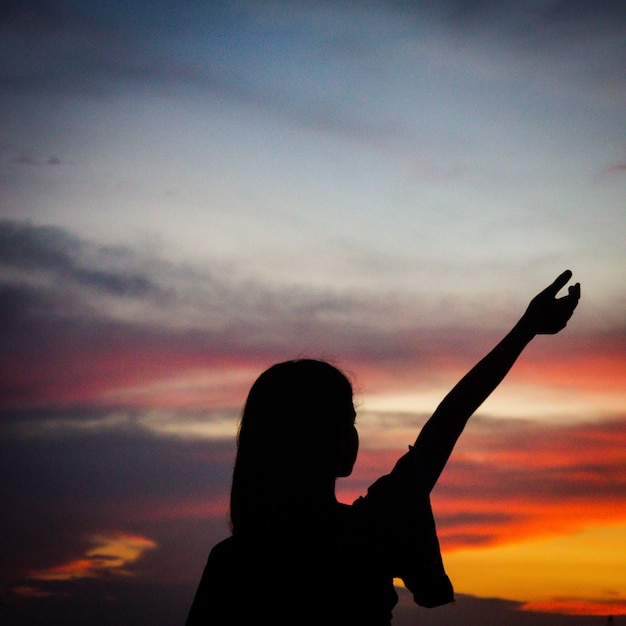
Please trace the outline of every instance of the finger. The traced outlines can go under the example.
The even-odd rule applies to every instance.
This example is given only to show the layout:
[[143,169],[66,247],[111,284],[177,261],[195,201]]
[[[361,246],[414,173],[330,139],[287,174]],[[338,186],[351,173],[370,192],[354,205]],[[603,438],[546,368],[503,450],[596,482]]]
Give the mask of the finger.
[[558,293],[561,288],[569,281],[572,276],[572,272],[570,270],[566,270],[556,278],[554,282],[545,289],[544,288],[544,293],[550,294],[554,296]]
[[577,283],[576,284],[569,287],[568,290],[568,295],[569,299],[576,300],[576,301],[580,299],[580,285],[581,284]]

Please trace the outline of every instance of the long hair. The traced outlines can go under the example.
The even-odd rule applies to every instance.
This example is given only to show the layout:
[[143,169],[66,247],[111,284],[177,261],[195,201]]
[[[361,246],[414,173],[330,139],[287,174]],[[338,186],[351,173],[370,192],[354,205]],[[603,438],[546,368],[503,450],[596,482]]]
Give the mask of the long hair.
[[274,365],[260,375],[251,388],[243,412],[237,436],[237,453],[233,475],[230,504],[231,529],[234,534],[271,526],[279,510],[289,507],[306,487],[322,483],[341,474],[341,464],[345,465],[346,450],[351,441],[354,419],[351,382],[339,369],[324,361],[309,359],[299,359]]

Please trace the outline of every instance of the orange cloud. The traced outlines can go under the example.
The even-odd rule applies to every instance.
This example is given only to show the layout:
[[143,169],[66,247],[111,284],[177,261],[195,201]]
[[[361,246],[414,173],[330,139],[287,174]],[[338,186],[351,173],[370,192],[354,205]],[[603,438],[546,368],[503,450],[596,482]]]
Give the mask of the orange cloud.
[[44,569],[30,572],[28,577],[35,580],[72,580],[84,578],[98,578],[108,572],[120,575],[132,575],[127,567],[138,560],[147,550],[156,548],[156,543],[149,539],[140,536],[123,533],[114,533],[91,537],[90,541],[94,547],[87,550],[84,556],[59,565]]
[[547,600],[525,603],[520,609],[527,611],[574,615],[594,615],[607,616],[626,615],[626,601],[599,601],[579,599],[567,599],[561,599]]
[[535,602],[528,602],[520,607],[524,611],[537,611],[543,613],[558,613],[562,615],[626,615],[626,601],[619,602],[613,602],[607,601],[597,602],[593,600],[584,600],[563,598],[555,600],[542,600]]
[[442,534],[452,540],[448,547],[461,547],[471,536],[475,542],[502,543],[523,537],[575,531],[596,524],[618,523],[626,519],[626,420],[617,420],[598,424],[583,424],[563,426],[527,425],[517,427],[499,422],[491,432],[481,423],[460,441],[434,495],[442,523]]
[[11,587],[11,592],[23,598],[31,599],[29,598],[40,599],[47,598],[56,595],[54,592],[42,590],[34,586],[26,585],[19,585],[17,586]]
[[[579,531],[592,526],[623,523],[626,519],[626,418],[595,423],[551,424],[518,420],[476,418],[468,426],[433,492],[433,505],[443,549],[450,551],[479,546],[500,545],[525,539]],[[340,483],[338,493],[342,501],[353,501],[382,473],[389,471],[403,450],[362,449],[354,476]]]

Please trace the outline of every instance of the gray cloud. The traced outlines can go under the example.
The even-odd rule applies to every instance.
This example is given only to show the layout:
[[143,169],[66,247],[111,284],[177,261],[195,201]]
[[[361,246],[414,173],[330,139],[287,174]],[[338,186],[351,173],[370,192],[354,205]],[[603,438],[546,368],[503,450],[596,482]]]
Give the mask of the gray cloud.
[[[124,260],[132,253],[124,249],[110,250],[103,247],[97,248],[91,244],[91,249],[87,250],[88,244],[59,228],[48,226],[35,226],[28,223],[18,223],[5,220],[0,223],[0,264],[9,269],[39,270],[51,273],[58,280],[64,282],[69,280],[81,286],[88,287],[117,296],[128,296],[141,297],[158,295],[162,293],[158,286],[144,274],[123,270]],[[112,262],[119,266],[114,270],[101,269],[100,264],[107,264]],[[85,257],[90,253],[96,257],[91,264]]]
[[[623,2],[616,0],[601,0],[591,3],[584,0],[552,0],[547,2],[537,1],[522,2],[515,0],[502,1],[494,0],[453,0],[418,2],[391,1],[382,3],[393,9],[417,16],[421,15],[450,26],[461,31],[474,31],[498,33],[503,38],[512,37],[516,39],[545,37],[549,34],[556,35],[560,34],[574,44],[577,37],[597,37],[624,32],[624,19],[626,12]],[[550,43],[547,37],[543,42]]]
[[44,160],[40,160],[28,154],[24,153],[12,160],[13,163],[30,166],[56,166],[64,164],[59,158],[55,156],[51,156]]

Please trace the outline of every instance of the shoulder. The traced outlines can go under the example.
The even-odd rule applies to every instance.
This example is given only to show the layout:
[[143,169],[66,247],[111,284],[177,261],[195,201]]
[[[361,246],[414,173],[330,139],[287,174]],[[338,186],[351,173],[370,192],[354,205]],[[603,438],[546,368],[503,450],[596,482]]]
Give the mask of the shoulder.
[[213,561],[222,559],[227,557],[232,554],[234,547],[234,539],[232,535],[214,545],[209,554],[209,561],[213,560]]
[[207,623],[222,624],[229,623],[228,618],[229,607],[233,601],[233,590],[232,581],[233,561],[231,557],[233,541],[231,536],[215,545],[210,551],[207,562],[204,569],[187,619],[186,626],[200,626]]
[[414,447],[409,446],[409,451],[400,457],[390,473],[378,478],[368,489],[366,495],[357,499],[354,503],[357,509],[382,508],[389,511],[389,507],[396,508],[403,508],[405,503],[423,502],[428,500],[429,492],[424,482]]
[[241,541],[233,536],[229,537],[215,544],[210,551],[204,572],[204,577],[214,582],[218,579],[224,581],[232,576],[241,565],[242,553],[246,552],[241,546]]

